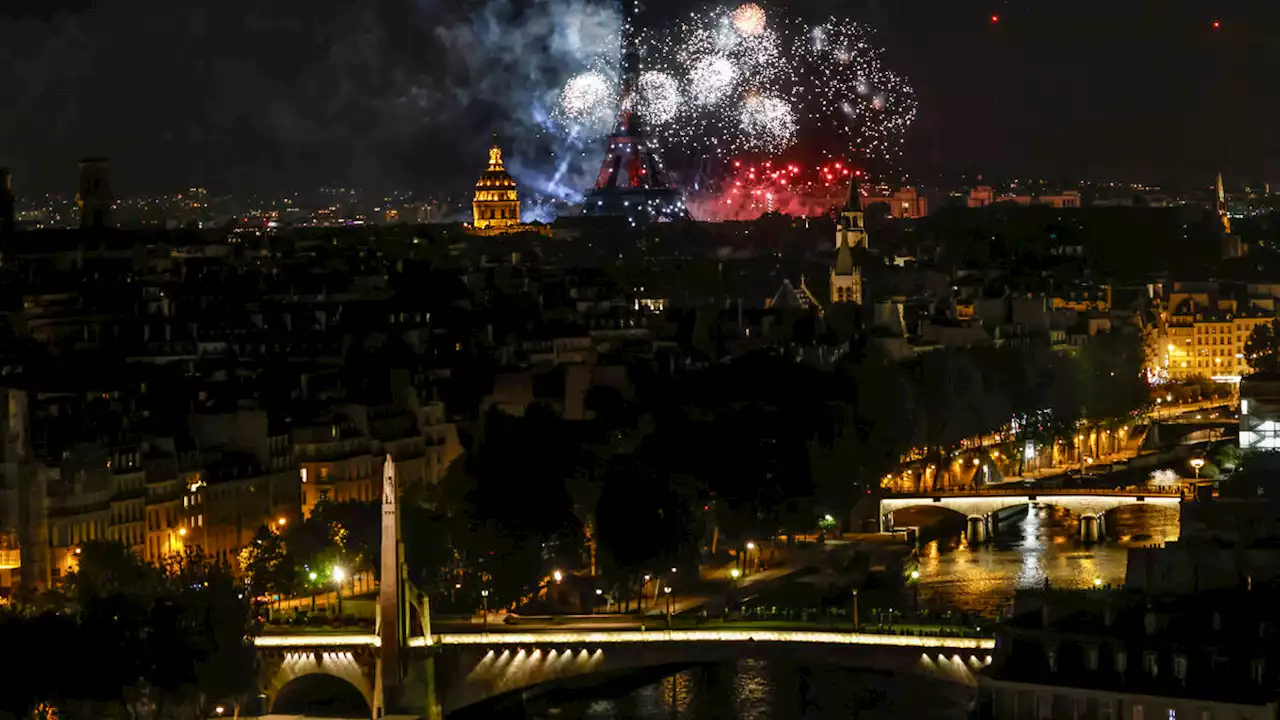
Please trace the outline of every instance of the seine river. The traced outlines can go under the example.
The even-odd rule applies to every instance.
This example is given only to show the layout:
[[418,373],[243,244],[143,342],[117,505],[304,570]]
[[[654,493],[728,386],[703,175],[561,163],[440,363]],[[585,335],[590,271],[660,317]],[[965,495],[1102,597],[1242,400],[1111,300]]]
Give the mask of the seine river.
[[[517,712],[520,717],[573,720],[803,720],[825,718],[960,720],[966,717],[974,690],[912,676],[886,676],[834,668],[808,668],[744,657],[733,664],[710,670],[699,668],[645,683],[542,705],[533,703]],[[1007,519],[991,543],[969,548],[961,533],[946,534],[921,546],[919,596],[921,604],[932,609],[950,609],[994,616],[1009,606],[1016,589],[1044,587],[1087,588],[1098,578],[1109,584],[1123,584],[1128,548],[1162,543],[1180,537],[1177,511],[1134,506],[1107,513],[1107,541],[1085,545],[1079,541],[1079,524],[1065,512],[1049,507],[1030,507],[1025,516]],[[921,517],[913,521],[925,525],[930,518]],[[513,716],[497,712],[493,718]]]
[[571,720],[796,720],[840,718],[878,719],[961,720],[966,716],[975,691],[950,683],[930,682],[926,678],[855,673],[837,669],[810,669],[776,665],[765,660],[744,659],[712,676],[695,669],[666,678],[619,697],[580,700],[560,705],[546,712],[533,712],[528,717]]
[[[765,661],[745,659],[713,676],[694,670],[664,679],[618,697],[575,701],[533,716],[565,720],[719,720],[796,720],[812,718],[910,718],[924,720],[960,720],[966,716],[973,692],[947,683],[927,683],[921,678],[880,676],[833,669],[800,669],[774,666]],[[1123,584],[1128,549],[1178,539],[1179,519],[1176,511],[1142,507],[1121,508],[1107,515],[1107,541],[1087,545],[1079,542],[1079,524],[1068,513],[1049,507],[1034,507],[1023,517],[1007,519],[991,543],[969,548],[961,533],[949,534],[920,547],[920,602],[928,608],[947,608],[993,616],[1008,607],[1017,589],[1043,587],[1046,580],[1055,588],[1088,588],[1099,578],[1106,584]]]
[[1046,580],[1054,588],[1088,588],[1099,577],[1104,584],[1123,585],[1128,549],[1177,540],[1180,532],[1178,511],[1155,507],[1127,506],[1106,514],[1106,541],[1087,545],[1079,541],[1079,522],[1061,509],[1043,506],[1029,509],[1025,517],[1006,520],[990,543],[970,548],[960,534],[947,535],[923,545],[920,554],[920,602],[927,608],[960,610],[994,617],[1008,607],[1016,590],[1043,587]]

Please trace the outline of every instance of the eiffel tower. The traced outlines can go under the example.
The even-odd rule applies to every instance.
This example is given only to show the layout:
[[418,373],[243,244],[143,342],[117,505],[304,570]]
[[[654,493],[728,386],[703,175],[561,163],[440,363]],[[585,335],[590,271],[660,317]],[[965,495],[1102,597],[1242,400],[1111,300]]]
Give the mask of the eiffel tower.
[[632,222],[688,218],[688,212],[679,191],[670,185],[669,178],[658,156],[656,146],[646,135],[636,106],[640,73],[639,53],[635,45],[635,16],[638,11],[639,0],[622,0],[621,52],[619,114],[595,185],[585,196],[583,212],[588,215],[620,215],[629,217]]

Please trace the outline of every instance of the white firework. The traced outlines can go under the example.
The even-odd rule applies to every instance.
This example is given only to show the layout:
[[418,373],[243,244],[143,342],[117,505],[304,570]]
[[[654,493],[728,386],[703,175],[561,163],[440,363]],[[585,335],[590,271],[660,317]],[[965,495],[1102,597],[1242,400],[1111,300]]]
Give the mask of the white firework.
[[613,84],[602,72],[592,70],[577,74],[566,82],[561,92],[558,107],[564,118],[572,123],[593,128],[608,124],[611,120],[614,94]]
[[743,149],[752,150],[775,151],[784,149],[795,141],[798,128],[796,113],[787,101],[774,95],[752,93],[745,98],[739,118],[742,133],[741,142]]
[[733,91],[739,76],[737,69],[729,58],[721,54],[713,54],[701,58],[692,65],[689,74],[689,87],[692,101],[699,106],[709,106],[721,102]]
[[671,121],[679,111],[681,102],[679,86],[674,78],[664,72],[648,71],[641,74],[638,88],[639,100],[637,109],[641,117],[650,123],[661,124]]

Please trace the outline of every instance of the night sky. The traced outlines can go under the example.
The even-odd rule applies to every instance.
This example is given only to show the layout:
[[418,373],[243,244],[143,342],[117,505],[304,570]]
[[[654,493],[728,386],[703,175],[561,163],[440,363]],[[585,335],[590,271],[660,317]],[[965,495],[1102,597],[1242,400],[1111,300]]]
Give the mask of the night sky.
[[[474,79],[487,71],[449,41],[458,28],[482,26],[500,0],[42,0],[11,0],[0,4],[0,163],[14,168],[16,189],[72,191],[78,156],[109,155],[118,193],[162,192],[195,184],[226,191],[273,191],[335,185],[426,190],[470,184],[494,125],[512,111],[498,92],[478,92]],[[1280,177],[1280,142],[1275,138],[1280,96],[1275,90],[1280,4],[1262,0],[1080,0],[1076,2],[975,2],[971,0],[790,0],[791,11],[815,17],[835,12],[876,26],[889,63],[916,85],[920,116],[905,146],[904,167],[918,177],[983,173],[990,178],[1123,179],[1202,186],[1221,168],[1236,185]],[[527,23],[512,51],[537,66],[537,23]],[[694,6],[651,0],[647,19],[656,22]],[[506,67],[508,89],[526,80]],[[506,28],[489,26],[489,37],[501,37]]]

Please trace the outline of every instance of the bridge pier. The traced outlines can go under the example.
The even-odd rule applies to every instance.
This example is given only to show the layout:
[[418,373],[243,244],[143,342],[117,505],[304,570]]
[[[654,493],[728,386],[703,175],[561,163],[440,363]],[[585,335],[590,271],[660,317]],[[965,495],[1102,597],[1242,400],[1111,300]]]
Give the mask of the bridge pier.
[[989,519],[985,516],[969,516],[967,520],[966,538],[970,546],[981,544],[986,542],[988,538]]
[[881,514],[880,517],[881,522],[880,533],[888,532],[894,528],[893,512],[889,511]]
[[1085,514],[1080,517],[1080,541],[1088,543],[1097,542],[1101,540],[1103,536],[1102,524],[1102,515]]

